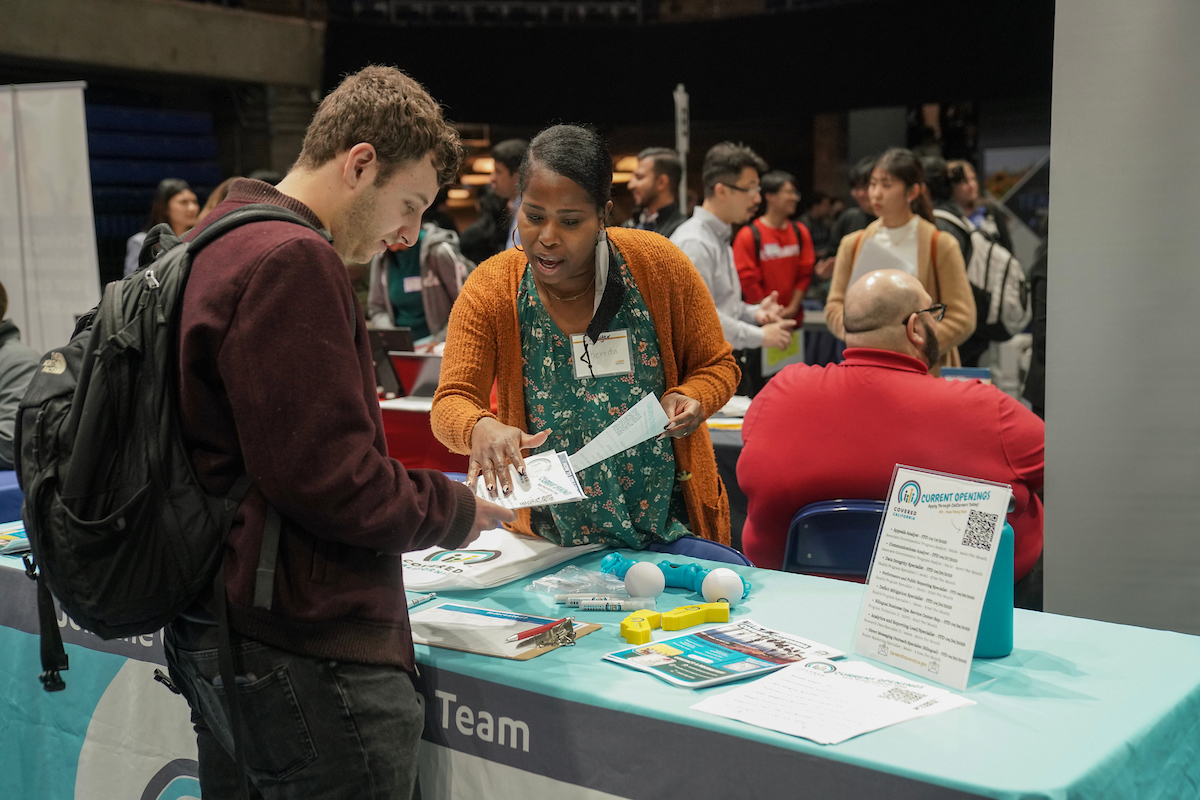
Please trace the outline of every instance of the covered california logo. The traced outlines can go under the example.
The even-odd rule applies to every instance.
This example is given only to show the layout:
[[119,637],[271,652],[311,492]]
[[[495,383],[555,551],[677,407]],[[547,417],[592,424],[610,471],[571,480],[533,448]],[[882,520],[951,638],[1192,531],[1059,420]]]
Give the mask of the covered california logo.
[[918,483],[910,480],[904,483],[900,488],[897,495],[897,502],[902,503],[910,504],[915,507],[918,505],[921,497],[921,490]]
[[433,553],[426,557],[424,561],[431,562],[468,563],[483,563],[497,558],[502,554],[497,550],[445,550]]

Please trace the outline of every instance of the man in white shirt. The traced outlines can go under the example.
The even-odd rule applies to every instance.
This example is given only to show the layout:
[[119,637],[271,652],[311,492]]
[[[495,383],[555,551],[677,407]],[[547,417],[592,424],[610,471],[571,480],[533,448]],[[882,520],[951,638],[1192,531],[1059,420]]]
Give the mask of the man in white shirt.
[[767,168],[765,162],[747,146],[724,141],[712,147],[706,155],[703,166],[704,201],[670,238],[690,258],[712,294],[725,337],[736,351],[767,346],[785,348],[790,344],[794,320],[781,320],[777,295],[774,291],[759,304],[744,303],[731,245],[733,224],[747,222],[756,211],[761,200],[759,177]]

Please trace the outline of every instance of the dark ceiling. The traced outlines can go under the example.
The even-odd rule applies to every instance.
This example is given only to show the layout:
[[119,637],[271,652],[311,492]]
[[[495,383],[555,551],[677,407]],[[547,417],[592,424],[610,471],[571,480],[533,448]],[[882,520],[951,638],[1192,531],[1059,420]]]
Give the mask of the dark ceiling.
[[1049,0],[980,0],[973,2],[938,0],[895,0],[691,23],[518,28],[404,27],[378,22],[330,21],[327,35],[325,84],[328,89],[343,75],[369,63],[396,64],[417,78],[447,107],[453,120],[537,126],[555,121],[593,121],[607,126],[670,123],[673,111],[671,93],[677,83],[686,83],[695,120],[800,119],[816,111],[1019,96],[1050,96],[1054,8]]

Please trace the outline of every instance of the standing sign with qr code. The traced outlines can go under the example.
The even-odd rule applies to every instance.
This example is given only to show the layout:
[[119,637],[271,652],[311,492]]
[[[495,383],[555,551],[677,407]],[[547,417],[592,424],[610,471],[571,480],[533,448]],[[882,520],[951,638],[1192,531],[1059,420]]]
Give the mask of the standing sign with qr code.
[[1008,485],[896,465],[855,634],[855,652],[963,691],[967,685],[982,609],[1012,490]]

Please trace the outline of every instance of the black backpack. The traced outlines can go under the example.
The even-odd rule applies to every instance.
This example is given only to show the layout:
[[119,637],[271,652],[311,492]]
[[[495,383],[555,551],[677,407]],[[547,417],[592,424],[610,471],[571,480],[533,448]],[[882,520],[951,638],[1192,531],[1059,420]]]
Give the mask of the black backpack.
[[[252,482],[243,475],[226,497],[210,496],[199,483],[182,437],[177,396],[179,321],[184,291],[195,254],[235,227],[258,221],[284,221],[313,228],[304,218],[274,204],[252,204],[224,215],[184,243],[163,224],[149,232],[139,261],[144,269],[106,287],[100,305],[81,317],[69,344],[47,353],[21,401],[15,426],[16,468],[24,494],[23,517],[34,560],[26,559],[27,575],[37,580],[43,687],[50,692],[66,686],[58,672],[68,667],[51,594],[78,625],[106,639],[151,633],[163,627],[193,603],[206,587],[213,586],[224,637],[228,636],[221,565],[225,541],[237,506]],[[256,606],[270,607],[279,529],[278,516],[269,505],[267,534],[254,595]]]

